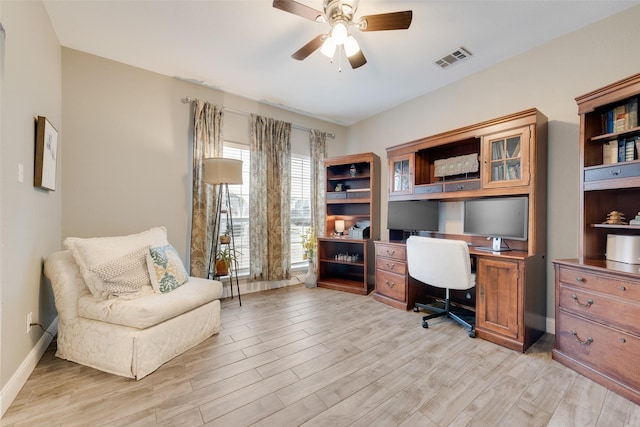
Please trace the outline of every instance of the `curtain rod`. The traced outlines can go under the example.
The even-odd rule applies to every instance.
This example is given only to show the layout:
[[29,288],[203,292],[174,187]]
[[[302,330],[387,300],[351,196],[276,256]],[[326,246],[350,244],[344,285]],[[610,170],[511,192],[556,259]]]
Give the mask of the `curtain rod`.
[[[227,107],[223,107],[223,110],[228,112],[237,114],[249,117],[250,113],[243,111]],[[292,124],[292,128],[303,131],[308,132],[312,129],[303,126]],[[194,98],[189,97],[181,98],[182,103],[186,104],[188,103],[192,103],[196,101]],[[335,133],[327,133],[327,137],[332,138],[330,139],[335,139]]]

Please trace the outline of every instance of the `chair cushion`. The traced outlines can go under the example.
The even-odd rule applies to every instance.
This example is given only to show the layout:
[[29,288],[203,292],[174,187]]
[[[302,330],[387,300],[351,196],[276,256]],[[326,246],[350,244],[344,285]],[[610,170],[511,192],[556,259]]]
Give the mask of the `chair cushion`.
[[218,299],[222,296],[222,282],[194,277],[190,277],[187,283],[168,293],[152,293],[133,299],[126,299],[115,297],[99,300],[89,295],[81,296],[78,302],[78,312],[79,316],[108,323],[122,325],[140,329],[144,329],[180,315],[196,308],[208,302]]
[[138,292],[151,285],[151,281],[147,267],[147,256],[149,252],[149,246],[144,246],[136,250],[120,257],[113,259],[92,268],[91,271],[97,275],[102,281],[104,291],[112,295],[133,294]]
[[141,233],[124,236],[89,238],[68,237],[64,242],[65,247],[70,250],[79,268],[86,285],[95,297],[104,298],[109,295],[106,291],[104,282],[92,269],[124,256],[145,246],[164,246],[168,244],[166,231],[165,227],[156,227]]

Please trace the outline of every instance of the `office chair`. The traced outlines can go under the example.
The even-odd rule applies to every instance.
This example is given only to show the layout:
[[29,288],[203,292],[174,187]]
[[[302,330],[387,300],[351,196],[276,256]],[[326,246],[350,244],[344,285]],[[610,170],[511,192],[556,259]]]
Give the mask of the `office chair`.
[[[432,286],[445,289],[444,309],[434,305],[416,304],[415,312],[422,308],[436,313],[424,316],[422,326],[428,329],[428,320],[436,317],[447,316],[466,328],[470,337],[475,337],[475,313],[462,309],[453,311],[449,293],[450,289],[461,290],[467,290],[475,287],[475,273],[472,273],[468,245],[465,241],[415,236],[410,236],[406,244],[408,270],[410,276],[419,281]],[[462,317],[460,311],[472,314],[472,319],[466,320]]]

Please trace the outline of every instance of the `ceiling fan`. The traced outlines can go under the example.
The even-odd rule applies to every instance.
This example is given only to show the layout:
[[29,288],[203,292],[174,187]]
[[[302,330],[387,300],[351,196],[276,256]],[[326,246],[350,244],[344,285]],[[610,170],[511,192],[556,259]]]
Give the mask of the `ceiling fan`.
[[324,22],[329,23],[331,28],[328,33],[319,35],[306,44],[292,55],[293,59],[302,60],[320,48],[322,53],[332,59],[337,48],[342,46],[352,68],[359,68],[367,62],[356,40],[350,33],[350,28],[354,27],[362,31],[380,31],[387,30],[408,29],[412,20],[412,10],[363,16],[358,19],[354,19],[359,0],[324,0],[323,8],[324,13],[293,0],[273,0],[273,7],[317,22]]

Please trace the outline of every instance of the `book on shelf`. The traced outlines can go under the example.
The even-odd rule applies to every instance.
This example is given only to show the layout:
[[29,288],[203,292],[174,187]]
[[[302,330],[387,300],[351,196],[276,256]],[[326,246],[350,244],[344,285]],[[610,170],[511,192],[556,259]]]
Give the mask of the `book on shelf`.
[[602,144],[602,164],[606,165],[612,163],[618,163],[618,143],[617,139],[612,141],[609,141]]
[[627,138],[625,141],[625,161],[630,161],[634,160],[635,152],[635,138]]
[[617,132],[622,132],[626,130],[638,127],[638,105],[640,102],[640,97],[636,96],[631,98],[624,104],[619,105],[601,114],[601,119],[602,133],[605,134]]
[[640,136],[636,136],[635,138],[636,154],[636,159],[640,159]]
[[617,160],[618,162],[622,162],[626,161],[626,146],[625,141],[626,140],[622,139],[618,141],[618,151]]
[[629,128],[633,128],[638,126],[638,107],[639,99],[637,96],[630,99],[627,104],[628,124]]

